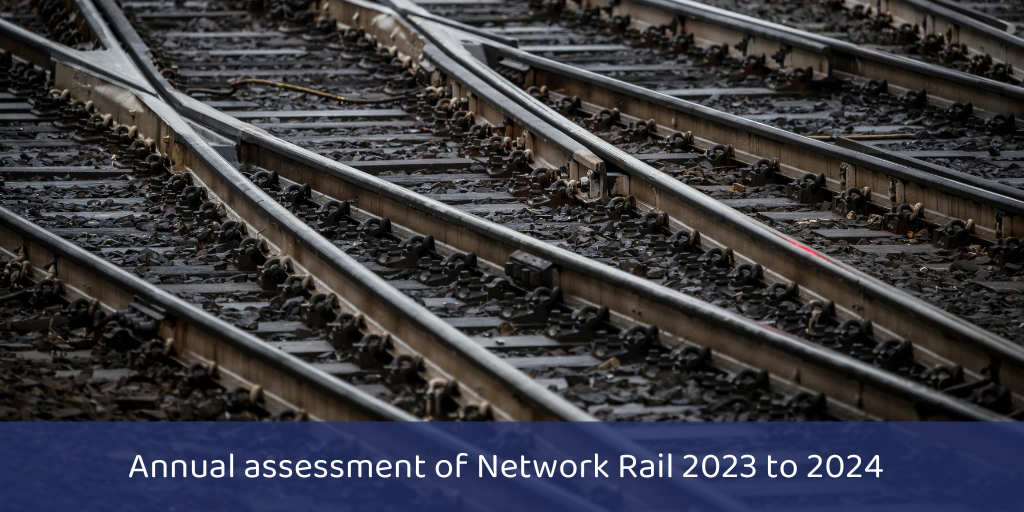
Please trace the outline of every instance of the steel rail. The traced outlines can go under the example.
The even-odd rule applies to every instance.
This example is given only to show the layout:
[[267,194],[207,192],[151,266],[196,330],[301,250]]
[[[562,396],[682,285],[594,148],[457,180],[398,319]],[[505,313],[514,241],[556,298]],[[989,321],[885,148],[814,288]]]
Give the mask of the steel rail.
[[[518,239],[500,246],[485,238],[493,238],[496,225],[421,197],[406,190],[292,145],[209,107],[175,90],[175,102],[187,106],[186,115],[229,136],[242,144],[238,151],[244,162],[278,172],[280,176],[293,181],[312,184],[316,190],[342,190],[341,199],[352,198],[371,214],[384,217],[422,233],[433,235],[438,242],[446,243],[463,252],[473,252],[483,259],[501,264],[514,252],[522,249],[560,264],[562,259],[545,257],[550,246],[510,230],[502,230]],[[542,129],[536,117],[517,106],[512,105],[498,113],[498,120],[512,121],[530,131],[535,150],[541,155],[556,151],[563,161],[568,157],[575,162],[581,161],[597,169],[592,154],[560,132]],[[561,266],[560,283],[567,293],[572,293],[573,261],[595,276],[583,288],[590,293],[582,298],[595,303],[614,305],[613,297],[618,295],[615,286],[630,286],[630,282],[621,280],[626,274],[594,264],[573,254],[560,251],[571,263]],[[768,332],[770,338],[785,338],[789,336],[766,328],[748,320],[727,313],[675,292],[674,299],[683,299],[682,312],[697,305],[704,317],[701,332],[714,332],[725,326],[751,339]],[[348,14],[352,17],[364,19],[381,34],[391,38],[387,42],[420,50],[446,62],[449,68],[455,65],[440,52],[406,38],[384,19],[361,8]],[[318,176],[320,168],[342,167],[346,174],[364,180],[369,179],[373,186],[362,185],[363,190],[351,191],[351,185],[330,181],[331,173]],[[635,311],[647,309],[649,313],[642,321],[655,323],[659,318],[667,319],[663,324],[671,323],[674,311],[651,318],[656,306],[643,304],[651,298],[639,293],[634,301],[630,300],[622,309]],[[475,93],[494,97],[496,93],[467,72],[449,69],[453,73],[466,79],[463,85]],[[455,219],[439,230],[434,223],[438,216]],[[473,107],[482,113],[492,107],[491,115],[503,107],[478,104]],[[465,232],[467,224],[475,227],[484,238],[473,238]],[[664,290],[634,278],[655,293]],[[538,147],[542,141],[552,141],[548,149]],[[416,207],[412,212],[404,209],[410,205]],[[755,330],[753,336],[748,331],[752,326]],[[792,344],[790,340],[780,345]]]
[[742,160],[755,161],[760,158],[778,158],[784,174],[796,180],[806,172],[825,173],[827,189],[837,193],[852,187],[869,187],[874,191],[867,200],[884,209],[904,203],[921,203],[935,224],[943,224],[955,218],[976,220],[978,238],[991,242],[999,238],[1024,235],[1024,191],[952,169],[933,166],[926,171],[883,156],[884,152],[859,151],[840,144],[833,145],[641,87],[512,48],[482,41],[491,66],[504,57],[530,66],[533,71],[529,85],[546,86],[605,108],[618,108],[625,114],[644,119],[654,119],[659,125],[692,132],[694,137],[711,143],[729,142]]
[[[10,21],[0,19],[0,37],[3,41],[3,47],[23,59],[42,68],[50,68],[52,59],[58,59],[76,63],[84,69],[112,80],[121,82],[140,83],[139,88],[150,92],[154,90],[146,84],[144,78],[134,67],[129,65],[120,46],[110,49],[87,51],[80,51],[63,45],[55,44],[45,38]],[[96,22],[96,18],[87,17],[86,19]]]
[[[686,302],[694,303],[691,308],[707,307],[705,302],[697,301],[680,293],[668,290],[624,273],[612,270],[602,265],[595,265],[588,260],[569,252],[554,248],[546,244],[539,244],[533,239],[511,230],[506,230],[504,237],[513,237],[506,254],[518,248],[557,264],[562,268],[564,289],[569,270],[579,267],[581,276],[592,271],[595,283],[579,287],[581,293],[590,292],[592,295],[583,295],[584,299],[595,303],[611,305],[613,309],[639,311],[643,312],[645,322],[652,322],[670,332],[675,328],[685,333],[694,332],[706,332],[714,342],[705,337],[698,338],[699,342],[707,344],[717,351],[726,353],[746,362],[746,349],[741,349],[738,342],[730,343],[714,335],[715,323],[710,322],[710,329],[701,325],[676,327],[671,320],[673,313],[672,308],[662,314],[661,309],[667,304],[687,316],[700,314],[700,309],[683,309]],[[371,20],[361,26],[369,32],[377,34],[379,38],[394,37],[394,27],[390,25],[382,25],[378,16],[365,16],[367,10],[382,9],[357,0],[341,2],[328,2],[328,12],[343,23],[347,20]],[[424,53],[430,56],[438,67],[446,70],[450,76],[468,83],[477,82],[460,64],[467,62],[464,58],[454,62],[446,56],[436,56],[431,51],[443,47],[446,51],[458,47],[451,40],[439,39],[436,46],[428,44],[422,45]],[[792,360],[767,365],[762,357],[750,363],[763,367],[774,373],[792,372],[798,363]],[[452,212],[463,219],[457,222],[469,225],[481,224],[480,230],[486,233],[501,228],[473,216],[458,212]],[[790,336],[782,347],[783,351],[795,350],[803,358],[810,357],[799,348],[787,344],[793,342],[818,349],[822,348]],[[434,203],[433,210],[452,209],[429,200],[419,199],[403,189],[399,189],[408,197],[401,202]],[[849,358],[826,350],[817,355],[829,364],[833,364]],[[505,99],[507,92],[503,91],[491,100],[498,106],[493,107],[509,110],[514,109]],[[477,252],[479,254],[489,254],[480,250],[480,243],[463,241],[460,234],[460,241],[466,245],[458,246],[460,250]],[[831,397],[842,390],[841,386],[831,385],[827,388],[814,388],[824,392]],[[638,288],[651,290],[645,295],[638,292],[635,300],[631,293],[629,297],[623,297],[623,291],[632,291]],[[496,93],[470,87],[472,93],[479,97],[485,97]],[[544,130],[550,131],[552,126],[534,125],[529,127],[531,133]],[[315,157],[331,166],[339,169],[345,166],[321,157]],[[300,181],[316,179],[314,174],[300,174]],[[801,370],[801,383],[809,382],[806,376],[807,367]],[[393,218],[394,210],[384,209],[378,215],[387,215]],[[260,138],[252,142],[263,145],[269,143],[267,138]],[[676,325],[682,321],[676,312],[675,319]],[[679,306],[674,306],[670,300],[674,297]],[[842,372],[856,371],[851,366]],[[224,118],[231,119],[229,115],[219,114]],[[301,148],[295,148],[296,153],[302,153]],[[366,174],[356,171],[356,177]],[[371,176],[365,180],[376,181]],[[617,309],[614,304],[624,304]],[[679,336],[693,339],[691,335]],[[424,211],[430,211],[430,207],[425,207]],[[594,289],[603,290],[595,294]],[[630,286],[630,281],[638,284]],[[200,108],[211,110],[202,105]],[[556,138],[553,134],[547,138]],[[261,165],[267,161],[260,160]],[[748,320],[738,316],[743,321]],[[288,162],[284,160],[277,163]],[[440,240],[440,236],[434,235]]]
[[[240,154],[245,161],[276,170],[293,181],[320,184],[317,188],[342,191],[356,198],[375,215],[387,216],[463,251],[472,251],[491,261],[501,261],[516,250],[524,250],[561,266],[563,288],[570,279],[589,279],[578,286],[583,298],[599,304],[624,305],[613,310],[643,311],[643,321],[678,329],[680,311],[691,316],[714,342],[712,348],[741,359],[747,359],[753,347],[768,345],[781,358],[768,369],[774,373],[802,368],[801,381],[805,383],[818,379],[831,382],[826,389],[830,397],[836,392],[850,393],[836,377],[841,374],[846,384],[857,382],[879,385],[888,392],[909,397],[919,393],[931,395],[926,401],[940,398],[949,405],[961,402],[872,367],[741,318],[733,317],[684,295],[655,286],[643,280],[607,268],[518,233],[421,197],[369,175],[292,145],[176,92],[179,101],[188,107],[183,114],[224,132],[241,143]],[[403,34],[394,24],[381,18],[385,11],[368,3],[329,3],[329,11],[348,20],[363,20],[364,28],[377,35],[381,42],[432,53],[432,46],[417,41],[414,33]],[[755,333],[753,346],[748,334],[744,350],[720,340],[723,316],[731,321],[723,326],[737,334]],[[841,403],[862,404],[870,394],[859,391],[842,399]],[[473,76],[461,69],[448,69],[452,76],[472,82]],[[816,372],[806,360],[829,367],[826,373]],[[495,103],[508,110],[510,104],[499,99]],[[918,411],[928,417],[927,406]],[[864,410],[881,410],[869,404]],[[471,90],[478,98],[482,90]],[[658,323],[659,318],[676,319]],[[495,240],[502,243],[493,249]],[[532,126],[531,133],[541,127]]]
[[[354,260],[285,209],[237,171],[216,149],[212,148],[166,103],[150,95],[122,87],[74,66],[57,62],[55,75],[57,86],[71,91],[73,95],[94,101],[98,109],[113,114],[115,121],[137,125],[140,131],[161,142],[163,151],[190,171],[256,232],[293,259],[297,266],[307,269],[339,296],[365,315],[369,323],[376,323],[397,342],[424,356],[438,371],[455,376],[471,395],[479,393],[500,412],[497,416],[509,419],[563,419],[587,421],[593,418],[502,361]],[[56,45],[46,40],[44,47]]]
[[263,406],[272,412],[288,409],[304,410],[314,419],[333,421],[371,420],[378,421],[419,421],[416,417],[398,408],[380,401],[348,383],[326,374],[294,356],[270,347],[258,338],[148,283],[117,266],[26,220],[4,208],[0,208],[0,249],[10,254],[19,246],[25,247],[27,258],[36,269],[56,261],[57,275],[65,285],[71,298],[94,298],[112,310],[125,309],[138,298],[167,313],[167,318],[159,333],[170,345],[176,358],[188,364],[200,362],[209,367],[225,387],[242,386],[251,390],[259,385],[263,393]]
[[965,44],[971,53],[990,54],[994,61],[1006,63],[1019,70],[1024,64],[1024,40],[1011,34],[1004,28],[998,28],[991,23],[992,19],[979,13],[972,13],[970,9],[928,0],[844,0],[845,4],[871,7],[881,12],[890,13],[893,17],[893,24],[897,26],[907,23],[919,27],[924,35],[934,34],[947,36],[947,44]]
[[[768,59],[765,64],[770,67],[785,68],[799,68],[812,67],[815,73],[831,77],[833,72],[833,60],[831,47],[801,33],[779,31],[770,26],[752,25],[741,19],[716,16],[712,14],[694,10],[687,12],[679,30],[685,33],[693,33],[695,43],[705,47],[716,44],[728,44],[730,48],[742,49],[743,55],[756,55],[762,53],[768,55],[781,54],[782,60]],[[645,3],[622,0],[617,2],[607,1],[591,1],[587,3],[593,7],[613,4],[617,13],[630,15],[632,23],[642,25],[639,27],[669,25],[677,19],[677,13],[665,8],[656,0]]]
[[[529,420],[556,419],[586,421],[592,418],[481,347],[465,335],[395,288],[320,235],[247,179],[215,150],[204,144],[167,104],[152,99],[147,105],[155,115],[154,122],[163,124],[155,133],[172,132],[176,139],[182,138],[182,162],[230,207],[242,213],[241,217],[255,230],[316,277],[326,283],[328,288],[391,335],[397,343],[402,343],[444,372],[490,403],[509,419]],[[141,116],[137,113],[134,120],[138,123]]]
[[[760,31],[797,36],[826,45],[830,50],[834,72],[866,79],[887,80],[890,87],[914,90],[926,89],[930,98],[946,103],[971,102],[975,107],[994,113],[1012,113],[1019,118],[1024,116],[1024,88],[977,76],[889,53],[864,48],[855,44],[746,16],[690,0],[621,0],[616,5],[614,13],[631,15],[634,22],[660,24],[678,15],[687,18],[686,31],[698,30],[695,24],[710,24],[705,30],[713,31],[715,27],[742,27],[743,33],[756,37]],[[605,5],[608,1],[600,1],[593,5]],[[1004,37],[1018,39],[1003,32]]]
[[[759,263],[781,280],[798,282],[806,300],[831,299],[845,318],[867,318],[878,328],[900,337],[914,341],[915,350],[961,364],[977,376],[996,359],[1002,361],[1002,382],[1019,395],[1024,387],[1024,350],[1008,341],[887,285],[779,233],[663,174],[599,139],[539,102],[483,64],[453,45],[438,45],[452,57],[506,95],[583,143],[604,159],[609,168],[621,171],[631,177],[627,191],[656,210],[667,212],[674,221],[699,231],[751,261]],[[429,23],[410,16],[424,32],[430,34]],[[408,12],[414,12],[416,8],[409,5]]]
[[[102,16],[91,0],[63,0],[68,8],[72,5],[81,15],[92,36],[103,44],[104,52],[109,53],[113,71],[134,81],[143,78],[136,67],[131,65],[131,61],[127,54],[120,44],[113,44],[116,40],[109,28],[103,21]],[[155,90],[143,82],[142,90],[151,94]]]
[[[161,139],[166,145],[168,136],[172,139],[176,157],[183,157],[193,168],[185,167],[196,176],[200,176],[202,166],[222,166],[226,163],[216,150],[205,144],[187,124],[171,110],[169,105],[135,90],[127,90],[108,82],[99,76],[84,77],[81,70],[66,62],[54,62],[59,85],[64,85],[70,75],[75,84],[88,90],[103,90],[108,97],[94,97],[101,107],[109,107],[108,101],[125,108],[134,107],[126,112],[134,118],[145,118],[145,112],[138,109],[139,104],[128,101],[124,93],[129,92],[155,114],[156,119],[143,119],[158,123],[160,133],[171,133]],[[685,482],[672,484],[674,500],[680,497],[692,498],[702,509],[740,512],[747,509],[737,502],[702,486]],[[603,510],[602,505],[584,501],[556,487],[542,484],[540,489],[531,488],[528,492],[541,494],[546,501],[560,503],[568,510]],[[540,413],[529,419],[565,419],[579,421],[593,420],[590,416],[575,409],[559,416],[554,415],[562,412],[561,398],[556,396],[554,405],[542,404]],[[981,420],[1001,420],[1006,419],[989,411],[964,404],[954,404],[950,410],[939,406],[943,413],[952,412],[951,417]],[[476,492],[468,497],[466,501],[480,505],[489,500],[500,499],[509,493],[521,492],[518,488],[510,489],[506,486],[494,486],[486,483],[476,488]],[[509,370],[518,374],[502,384],[525,396],[527,400],[536,399],[531,393],[537,386],[532,380],[501,362],[498,373]],[[624,447],[625,452],[643,454],[643,449],[609,431],[596,431],[592,433],[595,441]],[[479,453],[478,449],[448,435],[427,431],[419,437],[429,438],[433,443],[448,447],[456,447],[471,453]],[[386,305],[414,315],[423,315],[424,311],[416,311],[416,303],[407,300],[410,304],[392,304]],[[239,181],[233,183],[236,193],[241,189],[253,189],[252,184],[239,173],[235,173]],[[630,497],[633,506],[665,506],[665,504],[644,504],[642,498]],[[272,210],[280,207],[276,202],[260,199],[271,205],[259,204],[255,206]],[[46,234],[75,250],[85,251],[51,234]],[[275,220],[296,223],[305,227],[301,222],[289,215],[288,219],[280,218]],[[450,349],[458,352],[466,348],[456,343]],[[393,443],[397,446],[406,444],[409,440],[398,439]],[[384,295],[395,291],[389,286],[385,285]],[[258,341],[261,349],[274,351]],[[125,112],[119,110],[117,118],[122,118]],[[100,82],[111,87],[96,87]],[[545,441],[558,442],[557,437]],[[4,226],[0,222],[0,235]],[[333,249],[337,252],[335,246],[326,243]],[[190,98],[184,97],[190,102],[196,103]],[[553,415],[545,409],[553,409]],[[426,312],[431,319],[437,318]],[[167,91],[173,94],[181,94],[174,91]],[[484,353],[494,360],[493,355]],[[469,358],[473,359],[472,349]],[[106,265],[112,264],[99,260]],[[83,83],[87,79],[92,83]],[[348,257],[342,251],[341,256]],[[401,414],[407,413],[398,409]],[[373,283],[379,287],[381,283]],[[681,496],[679,491],[685,491]]]
[[[35,269],[54,262],[69,299],[100,299],[103,306],[111,310],[125,309],[141,298],[149,308],[157,308],[166,315],[160,334],[173,346],[172,357],[188,364],[199,362],[210,368],[215,380],[224,387],[240,386],[255,391],[259,405],[273,412],[289,409],[305,411],[311,420],[334,421],[421,421],[408,412],[374,398],[354,386],[314,368],[296,357],[269,346],[262,340],[170,294],[96,255],[5,209],[0,206],[0,252],[10,257],[19,246],[25,248],[25,255]],[[569,510],[588,510],[599,512],[602,508],[552,486],[509,489],[484,483],[479,492],[468,497],[474,507],[487,510],[487,499],[499,499],[502,494],[528,492],[561,503]],[[425,441],[455,452],[481,453],[478,448],[448,434],[427,429],[414,432],[414,439],[395,440],[385,449],[393,455],[399,446],[414,446]],[[370,450],[381,452],[380,447],[366,446]]]
[[1012,23],[974,9],[970,7],[962,6],[949,0],[931,0],[931,3],[951,10],[959,14],[964,15],[996,28],[1009,34],[1015,34],[1015,27]]

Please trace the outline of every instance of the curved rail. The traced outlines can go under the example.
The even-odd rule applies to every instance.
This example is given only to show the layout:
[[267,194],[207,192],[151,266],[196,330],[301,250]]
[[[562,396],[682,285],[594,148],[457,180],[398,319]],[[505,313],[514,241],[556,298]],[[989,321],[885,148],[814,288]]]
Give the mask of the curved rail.
[[[672,179],[599,139],[514,86],[484,64],[451,45],[438,44],[446,53],[494,87],[541,118],[567,133],[603,158],[606,164],[639,179],[635,187],[631,181],[628,192],[688,226],[695,228],[756,262],[763,262],[784,279],[799,282],[801,289],[832,300],[854,318],[863,317],[942,356],[956,361],[979,374],[995,357],[1003,362],[1003,383],[1019,394],[1024,388],[1024,350],[1010,342],[870,277],[828,256],[817,252]],[[572,70],[588,78],[585,83],[594,91],[593,85],[614,81],[589,73]],[[419,22],[420,28],[430,37],[443,37],[436,29],[432,32],[427,22]],[[692,106],[706,111],[705,117],[720,115],[702,107]],[[415,12],[418,8],[406,3],[405,12]],[[886,162],[874,161],[884,167],[900,168]],[[639,89],[619,82],[622,89]]]
[[[481,250],[481,239],[499,240],[510,247],[501,251],[506,255],[515,250],[521,249],[559,264],[563,272],[563,281],[570,271],[589,278],[587,282],[604,280],[612,284],[606,288],[610,292],[590,296],[595,302],[604,303],[623,290],[637,291],[618,303],[643,304],[647,311],[656,308],[666,308],[665,315],[671,315],[673,310],[702,320],[714,328],[747,331],[761,345],[768,343],[784,353],[799,354],[798,359],[809,359],[850,376],[857,375],[854,380],[868,380],[893,392],[899,389],[910,390],[906,383],[869,366],[809,345],[741,318],[732,318],[728,323],[722,324],[723,313],[678,293],[660,289],[644,281],[613,271],[519,234],[422,198],[355,170],[291,145],[204,106],[179,93],[175,93],[186,108],[183,114],[237,137],[242,144],[242,155],[254,154],[250,161],[263,165],[272,162],[285,173],[301,162],[303,167],[290,171],[297,181],[308,181],[310,171],[327,173],[350,184],[357,183],[372,193],[390,199],[372,213],[393,218],[408,218],[410,208],[444,220],[464,234],[467,227],[478,235],[471,238],[463,234],[437,237],[465,251],[467,246],[481,254],[492,254]],[[417,41],[414,33],[404,34],[393,25],[385,25],[372,13],[361,17],[370,25],[384,25],[377,30],[386,44],[399,44],[400,48],[420,48],[451,75],[470,82],[470,90],[480,97],[494,96],[487,84],[474,84],[473,76],[460,71],[441,54],[432,54],[437,49]],[[531,133],[539,133],[548,140],[557,140],[565,136],[538,126],[530,126]],[[355,8],[361,12],[375,11],[380,14],[380,8],[362,5]],[[536,119],[532,113],[511,112],[519,119]],[[114,26],[128,28],[127,19],[123,25],[115,20]],[[501,104],[507,115],[511,107],[507,104]],[[924,393],[923,389],[917,388],[911,394]],[[398,204],[404,213],[396,214]],[[108,17],[115,18],[117,13],[108,13]],[[791,368],[794,360],[787,356]],[[491,260],[501,261],[500,257]]]

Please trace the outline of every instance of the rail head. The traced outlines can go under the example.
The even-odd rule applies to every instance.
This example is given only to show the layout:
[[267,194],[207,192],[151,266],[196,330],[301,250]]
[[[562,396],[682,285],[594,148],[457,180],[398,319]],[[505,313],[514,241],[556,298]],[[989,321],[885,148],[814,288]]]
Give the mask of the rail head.
[[1012,35],[1015,31],[1014,25],[1009,22],[979,11],[968,6],[962,6],[948,0],[931,0],[932,3],[966,16],[976,19],[988,25]]

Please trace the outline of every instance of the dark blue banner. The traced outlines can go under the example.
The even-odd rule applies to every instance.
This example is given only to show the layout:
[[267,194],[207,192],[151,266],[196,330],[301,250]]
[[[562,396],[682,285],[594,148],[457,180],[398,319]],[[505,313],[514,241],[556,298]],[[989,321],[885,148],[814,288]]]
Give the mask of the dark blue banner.
[[1023,508],[1024,425],[929,423],[670,424],[666,423],[597,424],[466,424],[156,423],[9,423],[0,425],[0,509],[42,511],[199,511],[212,510],[281,511],[327,510],[360,511],[644,511],[652,510],[850,511],[1019,511]]

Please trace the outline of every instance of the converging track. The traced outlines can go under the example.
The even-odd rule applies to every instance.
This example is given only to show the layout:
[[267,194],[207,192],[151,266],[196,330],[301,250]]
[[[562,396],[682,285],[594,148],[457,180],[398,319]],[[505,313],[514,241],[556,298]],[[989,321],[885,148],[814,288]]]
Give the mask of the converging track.
[[[17,18],[28,30],[0,24],[13,53],[8,71],[18,88],[5,101],[3,205],[37,236],[58,240],[85,266],[119,266],[118,279],[134,279],[162,301],[133,292],[166,318],[197,314],[283,360],[340,391],[356,410],[434,420],[643,420],[1016,419],[1024,409],[1017,278],[1023,220],[1019,189],[928,160],[926,147],[943,129],[965,139],[983,132],[1000,141],[993,167],[1012,172],[1014,121],[921,94],[896,93],[868,77],[839,77],[829,45],[781,31],[741,38],[754,59],[717,55],[680,20],[659,25],[614,9],[484,3],[449,20],[443,4],[432,15],[409,3],[328,2],[317,11],[286,3],[79,2],[51,10],[83,24],[59,45],[42,39],[64,31]],[[242,359],[178,338],[159,347],[162,354],[200,353],[206,367],[259,384]],[[787,108],[824,112],[847,104],[885,117],[888,128],[865,116],[804,116],[815,128],[786,133]],[[308,415],[329,420],[325,403],[286,386],[280,399]],[[859,146],[880,140],[916,143],[903,154]],[[727,97],[731,116],[680,98],[705,99],[716,107]],[[774,64],[755,55],[767,44],[782,49]],[[249,388],[250,403],[271,391],[269,384]],[[687,76],[687,88],[667,92],[667,83]],[[961,298],[965,290],[981,290],[987,302]],[[755,30],[738,19],[727,22],[731,31]],[[754,101],[763,101],[764,118],[748,112]],[[103,58],[118,64],[110,72],[96,69]],[[914,115],[924,117],[919,127],[900,124]]]
[[[957,273],[983,270],[977,263],[934,264],[937,256],[948,254],[948,234],[969,238],[968,231],[983,221],[945,217],[942,211],[979,213],[979,203],[996,206],[992,220],[997,229],[996,238],[1005,236],[1009,211],[1020,211],[1019,192],[994,183],[904,158],[900,160],[927,173],[916,173],[910,169],[821,144],[708,111],[694,105],[540,58],[496,43],[481,41],[486,47],[487,62],[559,112],[632,154],[638,154],[660,170],[667,170],[715,197],[720,198],[780,228],[802,243],[838,256],[950,310],[965,313],[988,327],[1015,338],[1020,334],[1019,322],[984,321],[991,300],[1015,313],[1018,266],[991,266],[974,276]],[[705,226],[715,223],[696,213],[719,210],[691,204],[700,200],[681,190],[666,199],[666,194],[648,195],[648,204],[671,205],[675,195],[681,218],[689,218]],[[652,173],[641,165],[627,167],[627,173],[642,177],[643,185],[634,179],[608,185],[638,196],[648,193],[648,183],[661,190],[675,189],[659,172]],[[850,290],[837,294],[836,282],[818,283],[814,290],[839,304],[868,313],[864,316],[878,318],[868,303],[849,299],[865,290],[860,279]],[[660,163],[653,147],[643,145],[660,140],[680,149],[688,149],[691,136],[697,140],[693,163],[681,165],[670,162]],[[999,240],[988,252],[1000,262],[1007,261],[999,255],[1018,252],[1019,242],[1014,236]],[[806,269],[818,266],[820,260],[804,257],[802,264],[787,275],[807,287],[812,286]],[[716,226],[715,239],[725,235],[735,241],[734,248],[751,244],[747,237],[738,238]],[[904,221],[929,223],[928,217],[940,231],[922,230]],[[972,257],[970,252],[984,250],[977,247],[952,254],[954,260]],[[782,261],[754,260],[768,269],[784,267]],[[953,286],[924,286],[929,277],[942,279]],[[881,207],[873,212],[847,208],[854,203]],[[853,137],[839,140],[841,147],[861,144]],[[951,268],[953,280],[931,272]],[[927,334],[914,341],[937,347]],[[841,281],[842,271],[821,269]],[[978,286],[980,278],[1003,282]],[[922,236],[927,240],[934,234],[933,244],[920,245]],[[971,289],[976,290],[970,299],[961,299]],[[914,321],[903,320],[899,323],[908,328]],[[572,53],[572,45],[557,48]],[[796,321],[792,328],[799,331],[804,328]],[[978,263],[994,261],[983,256]],[[874,328],[885,324],[875,319]],[[701,228],[702,235],[713,231]]]

